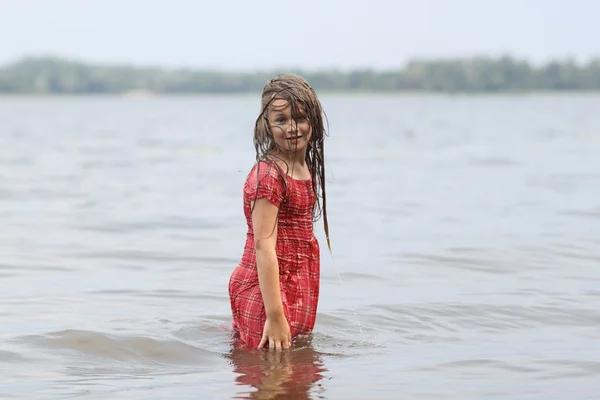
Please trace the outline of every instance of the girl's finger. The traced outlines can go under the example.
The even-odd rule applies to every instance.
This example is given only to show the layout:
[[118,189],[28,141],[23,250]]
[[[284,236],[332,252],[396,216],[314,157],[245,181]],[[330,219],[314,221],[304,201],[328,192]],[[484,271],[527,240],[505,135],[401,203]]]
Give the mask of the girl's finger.
[[259,344],[257,348],[259,349],[262,348],[265,344],[267,340],[267,336],[263,334],[263,335]]

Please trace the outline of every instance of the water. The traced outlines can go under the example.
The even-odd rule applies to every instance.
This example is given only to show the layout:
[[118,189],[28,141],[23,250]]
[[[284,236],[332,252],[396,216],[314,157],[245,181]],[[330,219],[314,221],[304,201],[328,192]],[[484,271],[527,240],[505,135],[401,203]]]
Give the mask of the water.
[[[290,353],[270,354],[242,351],[232,346],[227,281],[241,255],[245,233],[240,188],[254,157],[250,133],[258,106],[254,96],[133,99],[105,98],[4,98],[0,100],[0,306],[0,399],[166,399],[286,398],[365,399],[596,399],[600,364],[600,95],[454,97],[432,96],[322,96],[332,129],[326,145],[329,211],[333,258],[322,244],[322,296],[314,335],[301,339]],[[317,223],[318,238],[324,244],[322,222]]]

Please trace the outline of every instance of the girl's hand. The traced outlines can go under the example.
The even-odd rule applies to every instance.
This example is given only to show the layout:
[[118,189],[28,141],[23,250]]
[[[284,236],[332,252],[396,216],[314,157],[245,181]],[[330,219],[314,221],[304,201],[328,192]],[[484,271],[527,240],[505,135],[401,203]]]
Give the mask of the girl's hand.
[[287,321],[284,315],[276,317],[267,317],[264,327],[263,334],[260,344],[258,346],[259,349],[268,344],[269,350],[278,350],[287,349],[291,346],[290,329]]

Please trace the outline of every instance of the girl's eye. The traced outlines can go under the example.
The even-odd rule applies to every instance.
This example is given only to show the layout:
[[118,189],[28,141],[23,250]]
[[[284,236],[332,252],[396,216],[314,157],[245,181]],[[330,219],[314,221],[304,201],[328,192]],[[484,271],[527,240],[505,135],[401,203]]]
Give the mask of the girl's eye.
[[[278,117],[280,118],[276,118],[274,122],[275,122],[276,125],[284,125],[288,123],[288,121],[287,119],[283,117]],[[301,123],[305,123],[309,122],[308,118],[304,117],[300,117],[294,121],[296,122],[295,123],[299,124]]]

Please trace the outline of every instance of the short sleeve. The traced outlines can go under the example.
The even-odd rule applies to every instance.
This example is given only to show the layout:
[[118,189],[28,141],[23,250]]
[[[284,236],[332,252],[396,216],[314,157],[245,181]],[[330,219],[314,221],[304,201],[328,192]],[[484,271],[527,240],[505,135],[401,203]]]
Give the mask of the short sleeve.
[[276,165],[263,161],[259,161],[252,169],[247,178],[244,188],[244,192],[245,196],[248,201],[254,201],[261,198],[266,198],[272,203],[278,207],[280,207],[284,196],[285,188],[284,178],[281,172]]

